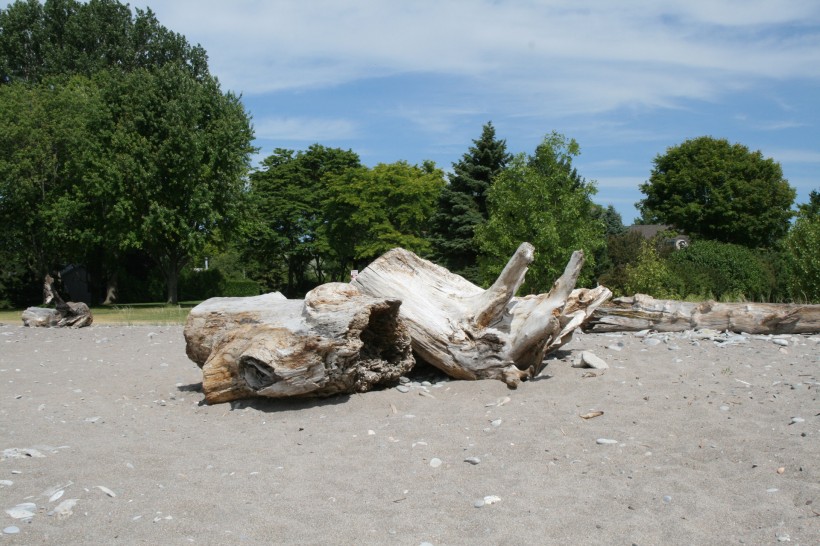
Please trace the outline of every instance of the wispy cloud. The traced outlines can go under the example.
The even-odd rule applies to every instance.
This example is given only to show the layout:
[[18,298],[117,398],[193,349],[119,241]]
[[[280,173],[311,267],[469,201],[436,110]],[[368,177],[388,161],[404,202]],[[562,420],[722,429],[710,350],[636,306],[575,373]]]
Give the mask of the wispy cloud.
[[554,3],[477,0],[420,0],[412,2],[390,2],[377,0],[239,1],[234,2],[173,0],[156,7],[161,21],[207,47],[213,67],[228,88],[250,94],[289,89],[334,86],[361,79],[419,72],[460,76],[504,94],[512,93],[530,105],[546,98],[563,109],[603,111],[634,102],[652,107],[667,106],[682,98],[708,99],[752,79],[794,77],[820,78],[820,4],[809,0],[775,3],[767,0],[717,2],[710,0],[644,2],[625,0],[615,3],[591,0],[573,2],[569,8]]
[[348,120],[342,119],[296,118],[269,117],[254,121],[254,126],[256,138],[261,139],[313,142],[321,142],[354,138],[357,134],[356,124]]

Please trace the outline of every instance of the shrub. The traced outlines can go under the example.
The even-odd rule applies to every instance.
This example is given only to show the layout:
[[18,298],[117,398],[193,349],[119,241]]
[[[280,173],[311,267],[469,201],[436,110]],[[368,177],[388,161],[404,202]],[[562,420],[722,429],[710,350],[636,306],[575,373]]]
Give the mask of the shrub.
[[674,299],[680,297],[676,286],[678,282],[669,267],[667,261],[660,257],[655,240],[642,241],[640,252],[636,262],[626,265],[624,272],[623,288],[625,295],[633,295],[637,293],[647,294],[655,298],[666,299]]
[[709,297],[719,300],[741,300],[768,301],[776,290],[776,281],[773,270],[764,261],[759,253],[743,246],[715,241],[703,240],[693,242],[690,246],[680,251],[671,253],[668,258],[669,269],[681,284],[680,291],[683,295]]
[[244,279],[242,280],[229,280],[225,281],[222,295],[232,297],[240,297],[255,296],[261,294],[260,285],[256,281],[248,279]]
[[820,216],[802,213],[792,227],[787,236],[784,244],[788,291],[793,302],[820,303],[820,249]]

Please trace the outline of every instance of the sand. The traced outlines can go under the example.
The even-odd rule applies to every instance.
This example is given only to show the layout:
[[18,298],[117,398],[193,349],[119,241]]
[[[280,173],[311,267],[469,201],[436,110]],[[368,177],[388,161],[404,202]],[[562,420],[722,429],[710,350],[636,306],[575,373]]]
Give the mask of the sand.
[[[820,544],[820,336],[732,337],[724,345],[686,333],[639,337],[634,334],[580,334],[550,361],[544,376],[511,391],[499,381],[449,381],[428,369],[414,373],[407,394],[394,389],[322,400],[252,401],[204,406],[200,370],[186,358],[181,326],[91,327],[78,330],[34,329],[2,324],[0,336],[0,544],[600,544]],[[610,364],[607,370],[594,371],[570,367],[581,350],[589,350]],[[15,520],[7,511],[27,510],[34,516]],[[587,420],[580,416],[595,410],[604,414]]]

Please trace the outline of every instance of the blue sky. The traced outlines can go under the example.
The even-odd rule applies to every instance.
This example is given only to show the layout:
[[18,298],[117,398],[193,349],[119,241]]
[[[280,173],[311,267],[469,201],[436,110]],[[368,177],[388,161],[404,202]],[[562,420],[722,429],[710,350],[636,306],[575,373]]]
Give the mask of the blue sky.
[[628,225],[638,214],[633,205],[642,197],[638,186],[648,178],[654,157],[690,138],[707,135],[739,143],[779,162],[802,203],[820,184],[820,7],[818,0],[631,0],[517,1],[495,0],[140,0],[131,7],[151,7],[162,24],[201,45],[208,51],[211,69],[225,89],[240,93],[252,117],[261,159],[278,147],[300,150],[314,143],[356,151],[367,165],[405,160],[417,164],[429,158],[446,170],[465,153],[486,122],[492,120],[499,138],[507,139],[508,151],[532,153],[543,137],[554,130],[578,141],[582,151],[575,164],[582,176],[597,183],[596,203],[614,205]]

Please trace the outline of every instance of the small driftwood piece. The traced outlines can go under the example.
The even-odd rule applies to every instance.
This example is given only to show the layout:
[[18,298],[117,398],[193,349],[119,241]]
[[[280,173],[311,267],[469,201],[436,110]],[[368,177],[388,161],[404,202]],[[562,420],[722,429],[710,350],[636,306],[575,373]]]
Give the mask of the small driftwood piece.
[[643,294],[637,294],[632,297],[617,298],[596,310],[587,327],[591,332],[636,331],[650,329],[660,331],[682,331],[692,329],[711,329],[739,333],[762,334],[820,333],[820,305],[753,303],[686,302],[671,300],[659,300]]
[[611,297],[611,292],[603,286],[591,290],[574,288],[584,261],[583,252],[577,251],[573,254],[563,274],[554,284],[549,293],[520,298],[514,297],[534,256],[534,247],[528,243],[522,243],[491,288],[486,290],[404,249],[394,249],[377,259],[359,274],[352,283],[364,293],[376,298],[396,298],[403,301],[399,314],[409,327],[413,349],[420,358],[455,378],[462,379],[498,378],[513,388],[522,380],[533,377],[543,370],[545,355],[569,341],[573,330],[581,325],[599,305]]
[[407,328],[399,318],[400,301],[394,298],[376,298],[363,295],[351,284],[329,283],[318,287],[307,294],[305,300],[288,300],[279,293],[243,298],[212,298],[193,308],[184,329],[187,355],[203,370],[203,390],[208,404],[257,396],[276,398],[308,396],[324,396],[340,393],[365,392],[378,385],[394,383],[414,365]]
[[37,307],[29,307],[22,314],[22,320],[25,327],[65,327],[78,328],[90,325],[93,321],[93,316],[88,306],[82,302],[65,302],[54,287],[54,280],[50,275],[46,275],[44,282],[44,305],[55,302],[55,308]]

